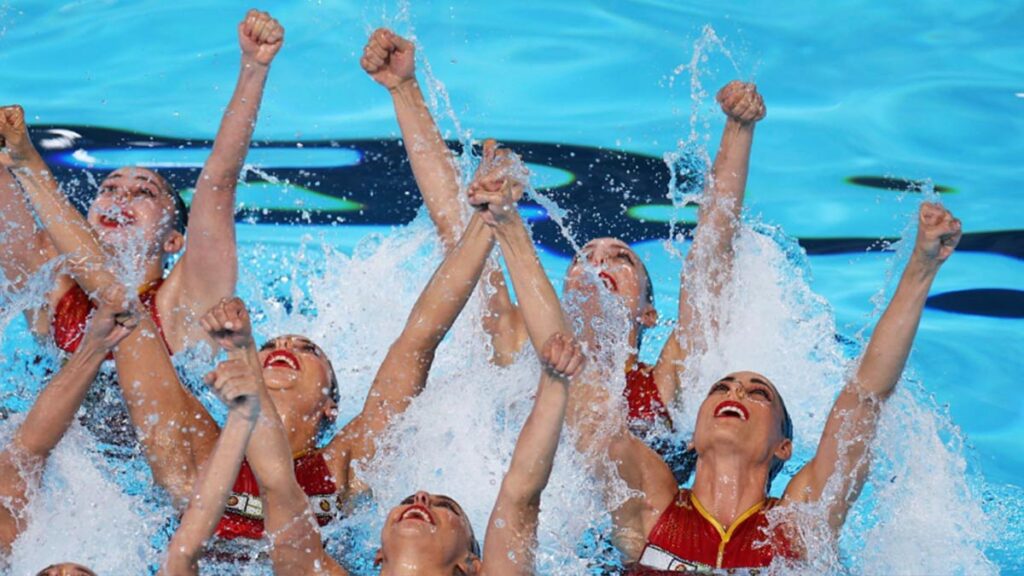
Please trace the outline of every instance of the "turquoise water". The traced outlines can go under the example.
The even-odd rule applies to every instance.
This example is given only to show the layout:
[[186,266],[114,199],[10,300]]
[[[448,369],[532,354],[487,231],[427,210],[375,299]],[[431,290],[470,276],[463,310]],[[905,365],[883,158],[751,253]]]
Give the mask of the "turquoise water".
[[[362,188],[344,170],[357,170],[369,149],[396,160],[389,167],[398,171],[401,148],[385,140],[398,136],[391,105],[383,90],[365,77],[356,60],[370,29],[391,24],[401,33],[413,32],[434,76],[443,82],[452,108],[441,120],[451,138],[492,136],[521,143],[546,187],[573,216],[572,181],[612,198],[596,225],[627,236],[651,265],[660,312],[673,316],[679,264],[656,239],[667,237],[667,176],[661,155],[716,140],[721,125],[709,96],[692,91],[694,46],[710,24],[722,44],[696,65],[700,87],[709,94],[732,77],[754,79],[764,95],[770,114],[757,131],[747,198],[751,218],[778,225],[807,249],[812,288],[831,303],[839,333],[850,338],[871,322],[872,302],[890,267],[890,254],[864,251],[879,239],[899,237],[919,196],[864,184],[910,187],[909,182],[935,185],[943,202],[963,220],[968,237],[935,283],[933,294],[950,296],[926,311],[911,361],[920,391],[963,432],[967,467],[977,492],[1020,498],[1024,466],[1024,407],[1013,378],[1024,369],[1024,200],[1019,186],[1024,176],[1024,49],[1018,38],[1024,23],[1024,5],[1018,2],[932,2],[885,6],[869,2],[694,3],[658,2],[521,2],[500,7],[476,2],[352,3],[325,1],[264,4],[287,27],[286,45],[274,65],[255,138],[274,142],[249,157],[259,169],[295,183],[284,190],[250,173],[250,186],[241,191],[240,240],[252,253],[291,254],[301,242],[324,242],[349,255],[364,236],[409,221],[416,210],[409,179]],[[77,130],[79,144],[54,148],[51,160],[72,169],[131,161],[151,151],[123,151],[77,127],[105,128],[154,136],[169,146],[148,160],[186,168],[201,162],[235,78],[237,59],[234,25],[248,6],[227,2],[74,2],[5,2],[0,9],[0,101],[23,104],[33,124]],[[538,208],[529,203],[552,277],[558,281],[567,261],[567,247]],[[1024,572],[1015,552],[1024,542],[1020,516],[988,554],[1007,573]],[[637,179],[601,187],[610,159],[593,148],[614,152],[639,171]],[[298,176],[304,170],[331,177]]]

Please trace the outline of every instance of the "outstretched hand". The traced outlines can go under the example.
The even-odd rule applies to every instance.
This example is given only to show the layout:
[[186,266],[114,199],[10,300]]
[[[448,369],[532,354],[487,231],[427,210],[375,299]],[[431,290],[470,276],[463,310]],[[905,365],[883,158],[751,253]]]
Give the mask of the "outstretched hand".
[[97,307],[91,319],[83,336],[83,347],[93,347],[105,353],[112,350],[137,327],[139,322],[138,301],[128,297],[124,287],[116,284],[111,284],[102,289],[98,296]]
[[918,230],[915,245],[915,251],[927,262],[942,265],[954,251],[962,236],[962,225],[960,220],[955,217],[939,203],[926,202],[922,204],[919,210]]
[[755,84],[735,80],[730,82],[719,91],[715,98],[728,118],[745,125],[756,123],[766,116],[766,109],[762,97],[758,92]]
[[237,297],[223,298],[219,303],[213,306],[199,321],[201,326],[217,344],[227,351],[232,351],[255,347],[252,334],[251,320],[243,301]]
[[19,167],[35,153],[35,149],[28,134],[22,107],[18,105],[0,106],[0,165],[12,168]]
[[555,333],[546,342],[539,353],[539,357],[543,367],[549,374],[562,379],[571,379],[579,373],[584,363],[585,359],[580,346],[572,337],[559,333]]
[[259,367],[251,364],[242,358],[230,358],[221,363],[203,378],[206,383],[229,409],[250,421],[255,421],[260,412],[259,392],[262,385],[262,374]]
[[495,140],[489,139],[484,142],[481,162],[468,189],[469,203],[481,212],[486,223],[492,226],[505,222],[515,212],[517,203],[522,196],[528,180],[529,173],[519,156],[506,149],[500,148]]
[[385,28],[379,28],[372,33],[366,44],[360,63],[362,67],[372,79],[392,91],[405,82],[413,80],[415,76],[415,44]]
[[284,37],[284,29],[279,22],[267,13],[253,9],[248,12],[238,27],[239,44],[242,50],[243,59],[250,59],[257,64],[268,66],[283,45]]

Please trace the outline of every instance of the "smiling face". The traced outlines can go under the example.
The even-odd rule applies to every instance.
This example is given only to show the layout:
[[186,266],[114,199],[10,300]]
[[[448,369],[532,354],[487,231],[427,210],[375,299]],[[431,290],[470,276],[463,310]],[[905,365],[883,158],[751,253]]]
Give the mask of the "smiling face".
[[698,413],[693,439],[693,445],[699,456],[723,449],[734,454],[738,452],[746,455],[754,462],[771,462],[775,459],[786,460],[790,455],[792,443],[785,430],[787,418],[781,397],[773,384],[764,376],[754,372],[737,372],[725,376],[712,386]]
[[173,191],[167,182],[154,171],[139,167],[125,167],[114,171],[101,183],[99,193],[89,209],[87,219],[101,242],[112,247],[122,247],[127,243],[144,243],[146,255],[157,255],[178,250],[180,246],[167,246],[167,242],[182,234],[176,228],[179,208]]
[[[288,335],[270,339],[261,348],[259,354],[264,382],[287,429],[312,430],[313,437],[323,418],[332,418],[336,407],[337,385],[332,366],[322,349],[306,337],[294,335]],[[307,426],[297,426],[300,422],[308,424]]]
[[650,326],[656,319],[652,302],[651,283],[646,269],[639,257],[625,242],[614,238],[598,238],[587,243],[575,257],[566,274],[564,292],[586,291],[592,284],[593,272],[600,279],[605,288],[622,299],[635,322]]
[[381,534],[381,548],[378,554],[378,563],[387,563],[389,559],[400,558],[404,565],[412,561],[425,570],[447,570],[460,566],[464,572],[470,573],[480,554],[468,518],[457,502],[447,496],[420,491],[408,497],[389,512]]

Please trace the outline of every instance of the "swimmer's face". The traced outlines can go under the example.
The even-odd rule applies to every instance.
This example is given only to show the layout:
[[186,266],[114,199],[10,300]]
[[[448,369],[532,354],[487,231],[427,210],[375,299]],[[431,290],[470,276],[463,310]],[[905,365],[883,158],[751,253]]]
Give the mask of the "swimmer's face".
[[781,398],[775,386],[763,375],[753,372],[737,372],[728,375],[713,384],[699,410],[693,440],[694,447],[699,455],[718,448],[734,452],[738,450],[745,452],[753,459],[770,461],[772,457],[787,460],[791,453],[792,443],[783,434],[784,411]]
[[402,563],[417,562],[423,571],[443,570],[460,567],[464,573],[473,574],[478,569],[479,560],[473,549],[475,541],[469,519],[459,504],[447,496],[420,491],[408,497],[389,512],[381,534],[381,547],[377,557],[378,563],[400,558]]
[[97,576],[94,572],[87,568],[78,564],[72,563],[63,563],[49,566],[38,573],[36,576]]
[[331,392],[333,370],[328,358],[322,349],[306,337],[295,335],[289,335],[270,339],[261,348],[259,354],[264,381],[276,407],[285,421],[295,418],[312,419],[318,423],[323,417],[331,415],[336,407]]
[[170,186],[157,172],[140,167],[125,167],[114,171],[101,183],[99,193],[89,209],[87,216],[88,222],[102,243],[114,247],[123,247],[127,244],[145,243],[147,255],[176,252],[182,248],[183,236],[175,229],[176,209]]
[[648,301],[648,275],[639,257],[625,242],[614,238],[599,238],[588,242],[574,259],[567,272],[564,288],[565,292],[584,291],[593,285],[593,274],[595,273],[606,289],[622,298],[634,318],[641,318],[646,310],[653,310]]

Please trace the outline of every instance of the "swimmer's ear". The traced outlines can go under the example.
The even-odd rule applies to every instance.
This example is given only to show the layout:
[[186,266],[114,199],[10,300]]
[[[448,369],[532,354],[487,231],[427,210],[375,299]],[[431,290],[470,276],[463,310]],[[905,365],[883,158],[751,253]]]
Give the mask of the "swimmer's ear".
[[462,574],[466,576],[474,576],[480,573],[482,563],[479,557],[472,553],[469,553],[466,557],[465,561],[456,564],[457,574]]
[[641,313],[639,320],[642,325],[647,328],[651,328],[655,326],[658,320],[658,314],[655,308],[649,304],[645,304],[644,310]]
[[774,452],[773,455],[780,460],[787,461],[791,458],[793,442],[789,439],[784,439],[777,447]]
[[163,244],[163,250],[166,255],[176,254],[182,250],[185,244],[185,236],[176,230],[171,230],[166,237]]

